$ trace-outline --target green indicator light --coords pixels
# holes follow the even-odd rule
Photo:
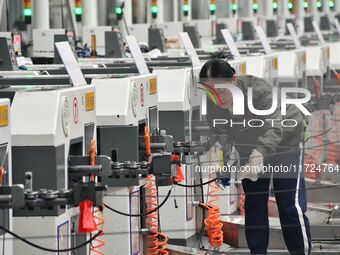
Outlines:
[[[231,5],[231,9],[234,11],[236,11],[238,9],[238,5],[235,3]]]
[[[121,13],[122,15],[122,8],[118,7],[116,7],[115,10],[116,14],[120,15]]]
[[[316,7],[319,8],[323,7],[322,6],[322,3],[319,1],[316,2]]]
[[[309,6],[308,2],[304,2],[303,5],[303,6],[306,10]]]
[[[275,9],[279,8],[278,7],[278,3],[277,2],[273,2],[272,4],[272,8]]]
[[[328,4],[330,8],[334,8],[335,4],[333,1],[329,1],[329,3]]]
[[[32,9],[30,8],[25,8],[24,11],[24,16],[32,16]]]
[[[158,13],[158,6],[154,5],[155,6],[151,6],[151,13],[155,13],[154,14]]]
[[[288,5],[288,9],[293,9],[293,3],[289,2]]]
[[[260,5],[256,3],[252,3],[254,4],[252,5],[254,10],[258,10],[259,6]]]
[[[183,5],[183,11],[185,12],[189,12],[190,8],[191,7],[187,4]]]
[[[84,10],[80,7],[76,7],[78,8],[75,8],[75,14],[78,15],[82,15],[83,11]]]
[[[216,5],[214,4],[210,4],[209,6],[209,10],[212,11],[216,11]]]

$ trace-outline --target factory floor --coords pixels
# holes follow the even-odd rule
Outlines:
[[[237,248],[233,248],[225,244],[218,251],[214,253],[211,249],[198,249],[190,247],[186,247],[173,245],[169,245],[169,250],[172,255],[212,255],[216,254],[225,255],[250,254],[248,249],[242,248],[243,249]],[[334,254],[340,255],[340,243],[336,244],[330,244],[332,243],[324,244],[318,244],[314,243],[312,250],[311,255],[327,255],[331,254],[336,255]],[[289,254],[287,250],[283,249],[269,249],[267,254],[270,255]],[[208,242],[208,238],[204,237],[202,242]]]

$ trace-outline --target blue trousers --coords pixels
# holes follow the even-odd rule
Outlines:
[[[296,173],[289,173],[285,176],[281,174],[273,173],[273,187],[279,213],[281,226],[285,243],[290,254],[297,255],[303,255],[310,254],[311,246],[310,228],[308,219],[305,214],[307,207],[305,184],[303,176],[303,172],[296,171]],[[255,183],[248,179],[242,181],[243,188],[246,196],[245,203],[245,233],[249,249],[252,254],[266,254],[269,240],[269,231],[268,206],[270,178],[268,176],[259,178]],[[295,165],[297,169],[301,162],[303,169],[303,150],[297,149],[296,151],[280,152],[269,161],[264,164],[279,165]]]

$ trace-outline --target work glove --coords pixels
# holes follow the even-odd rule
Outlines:
[[[216,175],[217,178],[216,182],[215,182],[218,187],[223,190],[228,186],[230,185],[230,177],[223,173],[219,172],[217,172]]]
[[[263,163],[264,159],[262,154],[258,151],[255,149],[254,149],[251,154],[247,163],[241,170],[238,177],[239,180],[248,179],[249,179],[254,182],[258,180],[258,176],[262,171]]]

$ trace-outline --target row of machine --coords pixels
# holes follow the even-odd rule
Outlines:
[[[22,254],[37,255],[51,252],[57,254],[167,254],[173,252],[197,255],[203,247],[207,251],[234,254],[247,253],[244,233],[244,218],[238,215],[242,206],[241,191],[236,178],[226,190],[215,192],[214,196],[219,195],[225,244],[216,248],[206,237],[203,220],[207,217],[207,206],[213,185],[214,175],[195,171],[196,167],[211,166],[222,163],[234,153],[231,145],[215,143],[217,134],[211,132],[207,118],[209,94],[199,82],[199,71],[212,52],[223,50],[239,76],[252,75],[267,79],[276,86],[290,86],[310,89],[314,97],[310,105],[314,116],[310,123],[320,121],[317,131],[311,123],[308,127],[310,147],[317,146],[326,147],[330,134],[338,134],[338,109],[340,57],[340,32],[335,12],[323,1],[322,10],[316,9],[311,24],[313,30],[302,37],[297,12],[302,1],[273,1],[258,1],[249,6],[249,13],[243,18],[237,13],[242,1],[231,1],[234,7],[229,21],[239,23],[242,30],[235,30],[228,24],[211,36],[209,30],[212,20],[202,21],[189,20],[179,24],[157,22],[157,12],[153,16],[153,26],[144,31],[138,24],[127,29],[140,41],[148,41],[136,34],[149,35],[149,52],[140,58],[144,45],[127,43],[131,36],[124,39],[125,29],[115,30],[110,27],[83,28],[83,38],[90,50],[74,49],[79,59],[72,59],[64,30],[33,30],[33,56],[29,58],[16,55],[11,34],[1,37],[0,107],[0,182],[1,232],[0,244],[5,250],[4,254]],[[335,171],[315,176],[310,174],[307,179],[310,218],[315,251],[325,250],[337,253],[340,230],[338,207],[339,181]],[[288,33],[267,38],[271,22],[266,25],[259,23],[262,5],[273,9],[272,20],[279,21],[279,12],[289,10]],[[279,253],[285,250],[274,211],[272,221],[270,248]],[[170,47],[164,36],[175,36],[182,47]],[[324,14],[327,18],[330,27],[324,31],[321,23]],[[311,17],[313,4],[308,2],[306,18]],[[67,49],[57,51],[56,42],[61,42]],[[315,150],[310,150],[308,156],[316,162]],[[318,158],[320,164],[327,162],[327,155]],[[211,6],[210,11],[213,16],[218,8]],[[224,39],[215,42],[218,33]],[[338,164],[340,159],[332,158],[333,164]]]

